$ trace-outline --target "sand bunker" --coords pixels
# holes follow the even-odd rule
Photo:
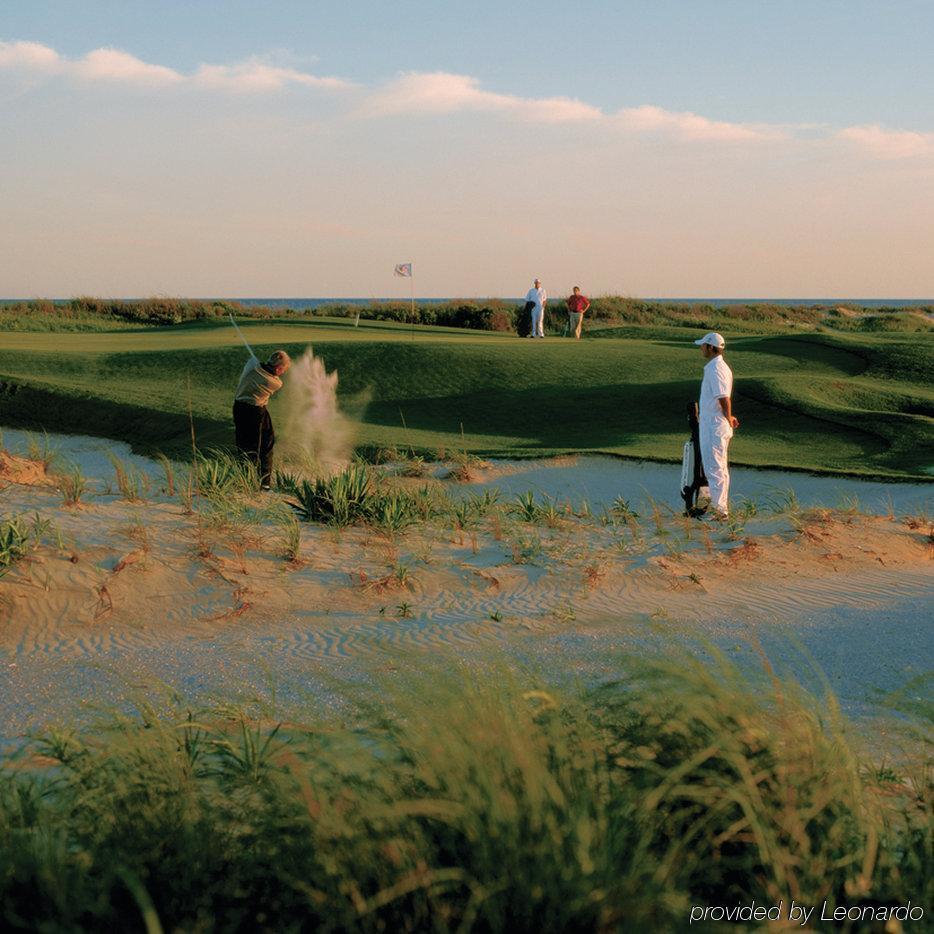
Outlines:
[[[159,679],[210,692],[250,686],[264,673],[304,689],[322,690],[319,669],[313,676],[307,666],[336,665],[354,678],[402,653],[444,649],[468,656],[495,649],[546,660],[558,670],[580,671],[581,658],[594,661],[623,644],[639,645],[652,627],[713,640],[792,627],[800,633],[874,613],[885,616],[907,658],[883,676],[894,686],[932,663],[931,643],[920,621],[934,594],[934,546],[930,524],[923,514],[872,516],[851,510],[798,509],[781,516],[748,516],[742,529],[697,522],[663,511],[611,522],[561,511],[548,522],[529,523],[502,507],[459,531],[450,518],[434,520],[391,537],[366,528],[338,529],[303,523],[299,548],[290,554],[288,512],[279,496],[258,498],[228,512],[204,502],[187,512],[181,496],[167,496],[154,478],[143,502],[126,502],[113,492],[105,476],[96,478],[80,509],[66,507],[39,464],[6,454],[0,463],[35,483],[16,482],[4,489],[4,513],[34,517],[48,524],[41,543],[0,577],[0,664],[9,676],[0,692],[0,718],[14,734],[87,701],[121,704],[133,690]],[[848,651],[869,676],[884,663],[871,624],[849,645],[846,628],[838,629]],[[560,469],[535,467],[554,476]]]

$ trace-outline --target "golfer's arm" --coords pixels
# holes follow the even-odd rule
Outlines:
[[[719,397],[718,402],[725,416],[729,421],[732,417],[731,400],[730,397]]]

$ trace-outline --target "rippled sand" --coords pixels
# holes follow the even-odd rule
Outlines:
[[[81,507],[65,508],[55,488],[24,474],[2,489],[4,514],[38,515],[53,522],[61,537],[44,545],[0,579],[0,662],[7,676],[0,690],[0,735],[9,736],[82,708],[118,703],[162,680],[192,691],[251,691],[263,680],[328,697],[328,678],[363,678],[375,667],[418,664],[419,653],[443,650],[480,661],[484,652],[506,651],[575,673],[599,667],[602,656],[645,639],[653,626],[712,639],[765,634],[788,625],[803,633],[835,621],[841,645],[847,643],[846,613],[886,615],[899,647],[876,643],[871,625],[855,627],[851,652],[863,671],[886,652],[913,660],[886,677],[905,676],[931,665],[932,648],[925,617],[934,589],[930,528],[919,517],[877,516],[815,510],[790,517],[750,518],[740,533],[670,515],[612,526],[566,514],[552,528],[505,517],[480,521],[475,532],[457,531],[439,522],[391,538],[363,528],[340,530],[305,524],[299,561],[283,558],[283,531],[273,523],[213,525],[186,511],[178,498],[151,491],[144,502],[127,503],[98,485]]]

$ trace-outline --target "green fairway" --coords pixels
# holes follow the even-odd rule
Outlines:
[[[691,328],[628,328],[624,335],[575,342],[560,338],[532,341],[505,334],[365,321],[357,329],[347,320],[290,320],[241,322],[258,353],[282,346],[295,356],[311,344],[330,370],[339,370],[341,403],[360,424],[360,446],[405,446],[427,451],[456,447],[491,456],[527,456],[586,451],[677,461],[686,435],[686,407],[698,394],[703,362]],[[727,359],[735,373],[734,408],[742,423],[731,448],[733,463],[893,477],[929,476],[933,466],[932,333],[797,333],[760,335],[727,334]],[[138,451],[178,453],[190,445],[189,400],[200,445],[231,443],[230,399],[246,354],[231,327],[222,321],[199,321],[174,326],[87,332],[5,332],[0,343],[0,424],[97,435],[129,441]]]

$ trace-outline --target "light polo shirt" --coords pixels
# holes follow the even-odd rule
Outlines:
[[[528,292],[526,296],[526,302],[534,302],[537,308],[543,308],[543,307],[547,299],[545,289],[540,287],[537,289],[533,287]]]
[[[265,370],[255,356],[251,356],[243,369],[235,395],[235,400],[249,403],[259,407],[266,406],[272,394],[281,389],[283,384],[279,378]]]
[[[729,426],[718,400],[732,396],[733,375],[731,370],[721,355],[717,355],[704,366],[699,405],[699,423],[706,427],[712,427]]]

